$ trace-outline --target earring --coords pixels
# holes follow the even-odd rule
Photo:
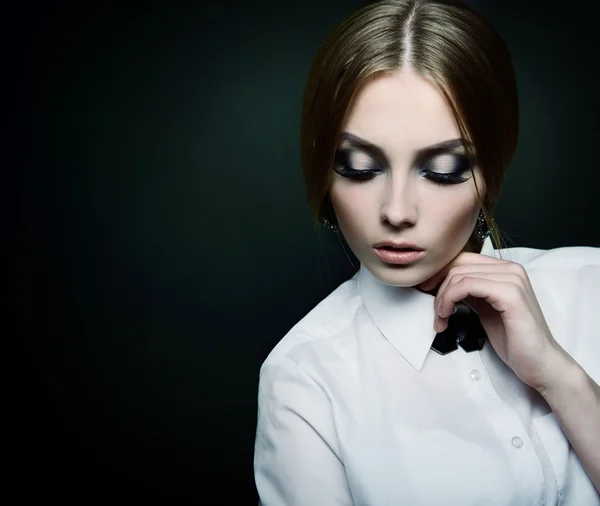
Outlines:
[[[338,232],[340,231],[340,227],[339,226],[332,223],[328,220],[325,218],[322,219],[322,220],[324,227],[337,233]]]
[[[477,234],[478,238],[482,241],[486,239],[490,235],[490,231],[487,224],[485,217],[481,209],[477,221]]]

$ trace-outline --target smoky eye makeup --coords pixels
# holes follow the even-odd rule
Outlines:
[[[381,172],[379,164],[368,154],[360,150],[353,148],[341,148],[336,152],[335,159],[335,170],[342,176],[353,178],[370,178],[376,173]]]
[[[470,178],[470,168],[469,161],[466,154],[451,152],[441,154],[426,158],[419,166],[421,173],[426,177],[434,182],[442,184],[459,184],[466,181]]]
[[[465,154],[455,149],[440,148],[422,150],[415,159],[414,167],[425,178],[435,183],[443,185],[460,184],[470,179],[470,173],[469,160]],[[377,175],[384,172],[389,166],[386,159],[382,157],[379,148],[373,155],[360,148],[342,144],[335,154],[335,169],[338,174],[349,179],[359,181],[366,181],[372,179]]]
[[[446,153],[427,158],[421,162],[420,167],[425,170],[442,173],[450,173],[463,172],[469,168],[466,155],[459,153]]]

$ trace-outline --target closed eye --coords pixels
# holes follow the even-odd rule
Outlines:
[[[469,171],[468,159],[465,155],[456,153],[444,153],[422,161],[418,169],[421,175],[436,184],[443,185],[450,185],[459,184],[467,181],[470,177],[464,177],[465,173]],[[364,153],[359,153],[354,149],[340,149],[336,152],[335,163],[335,170],[340,175],[360,183],[368,181],[385,172],[386,168],[380,165]]]

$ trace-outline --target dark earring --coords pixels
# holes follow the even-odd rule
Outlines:
[[[340,227],[337,225],[332,223],[328,220],[326,218],[322,218],[322,222],[324,226],[324,227],[337,233],[338,232],[340,231]]]
[[[322,218],[322,222],[324,227],[337,233],[341,230],[337,222],[332,202],[329,193],[325,198],[325,215],[330,218]]]
[[[490,231],[487,224],[484,213],[481,209],[477,221],[477,235],[480,240],[483,241],[490,235]]]

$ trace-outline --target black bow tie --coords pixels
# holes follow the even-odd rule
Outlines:
[[[431,346],[432,349],[442,355],[449,353],[456,350],[460,345],[464,351],[469,352],[482,349],[487,337],[476,312],[463,302],[456,303],[457,311],[449,317],[447,329],[437,334]]]

